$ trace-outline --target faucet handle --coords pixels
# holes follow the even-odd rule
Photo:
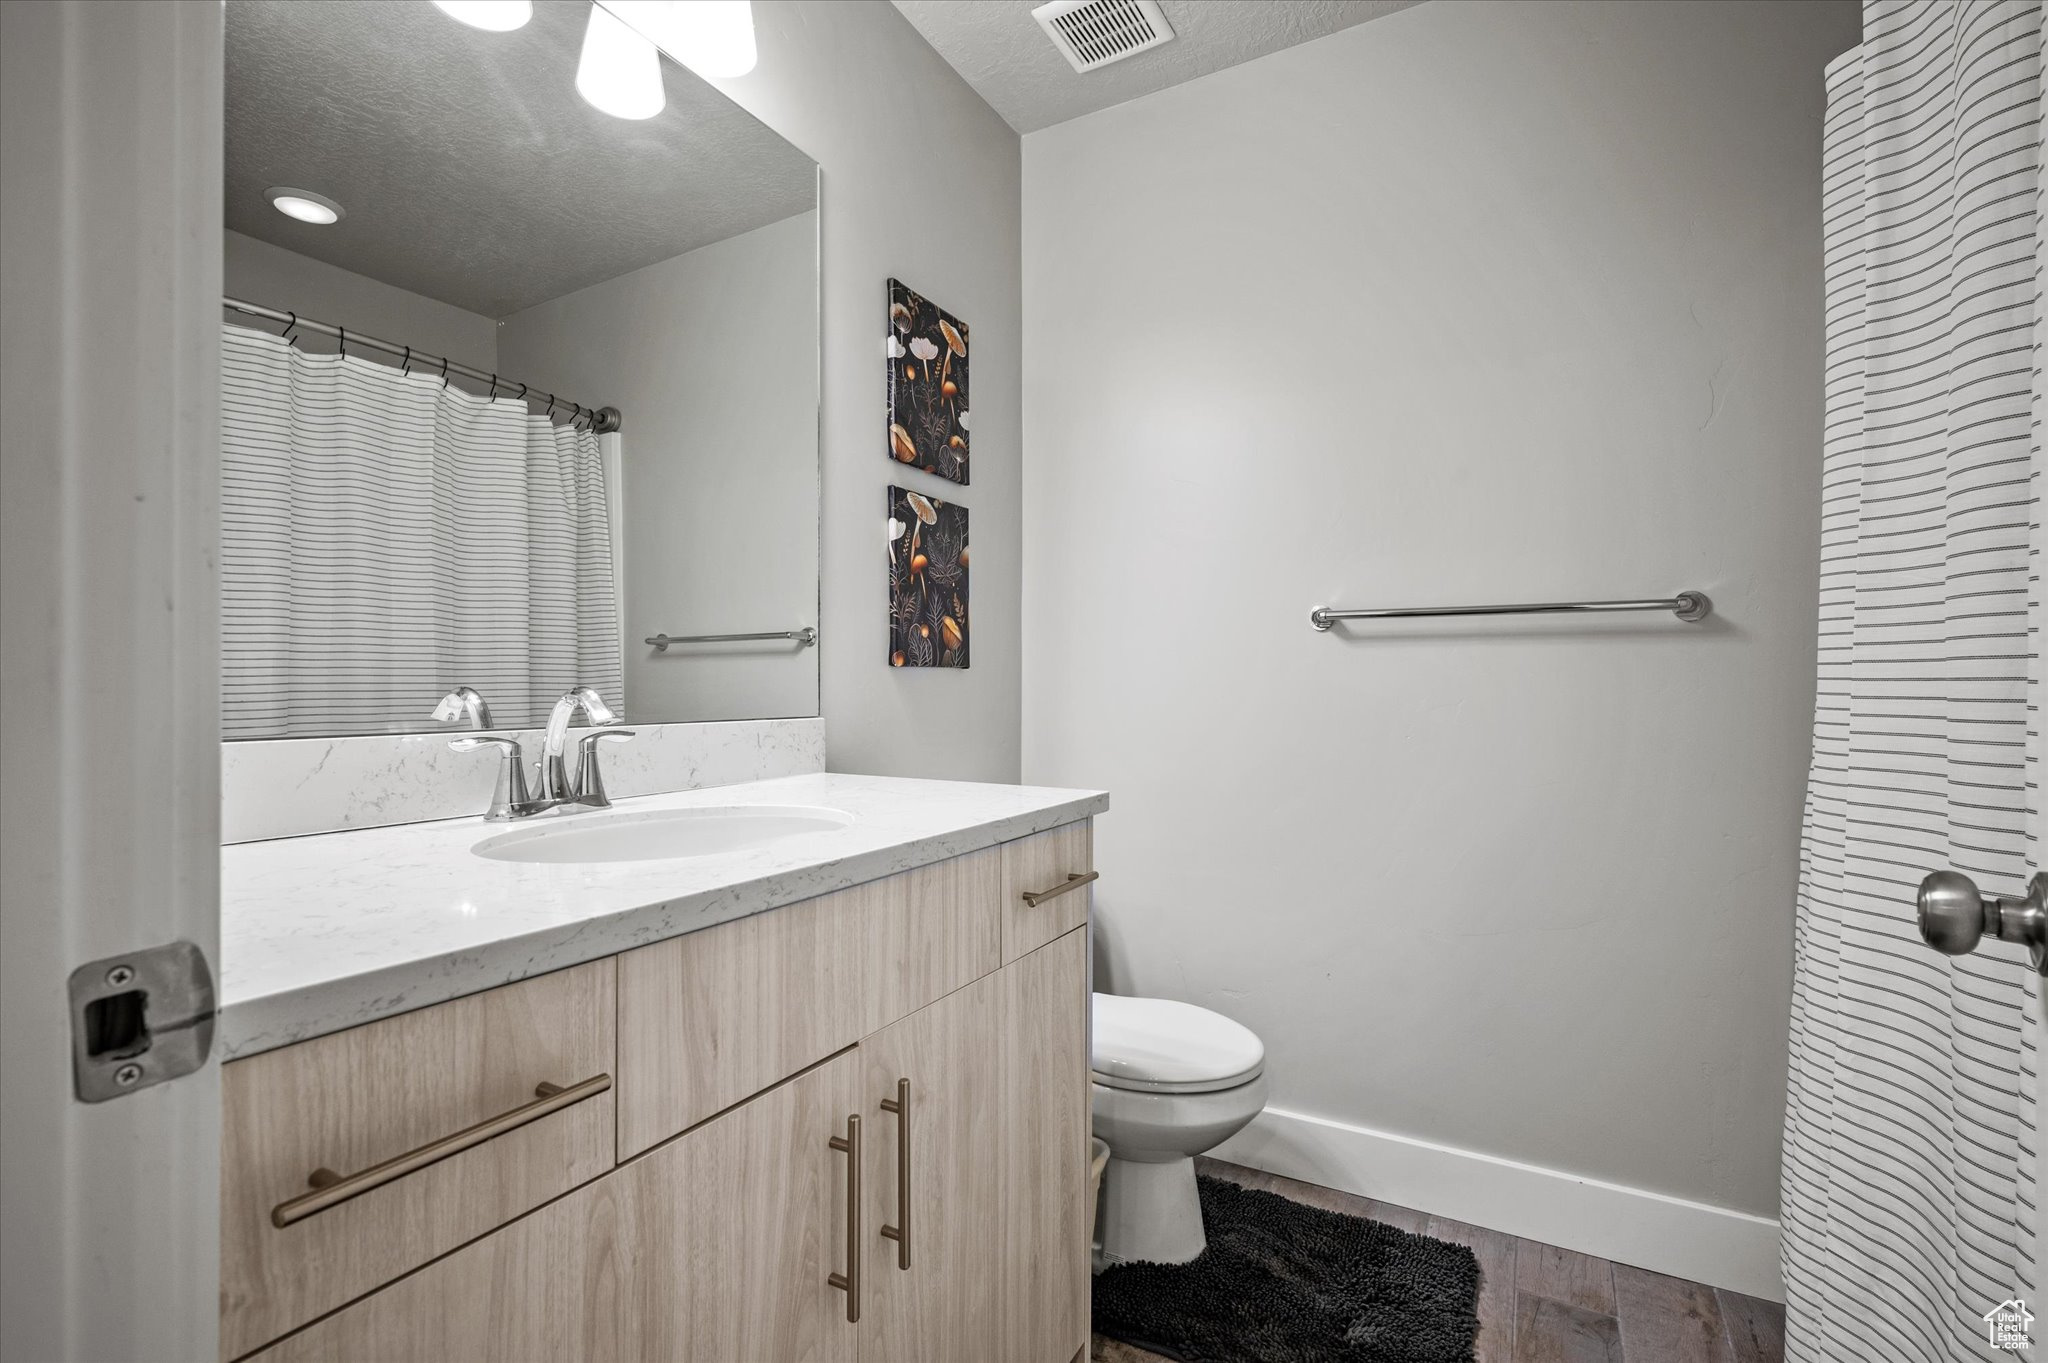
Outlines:
[[[577,802],[596,808],[609,807],[609,800],[604,788],[597,755],[597,745],[604,740],[624,741],[635,737],[637,731],[628,729],[602,728],[585,734],[578,742]]]
[[[532,803],[526,779],[521,745],[516,739],[494,735],[480,735],[455,739],[448,744],[453,751],[466,752],[492,746],[500,750],[502,760],[490,807],[484,817],[488,821],[505,821],[516,817]]]

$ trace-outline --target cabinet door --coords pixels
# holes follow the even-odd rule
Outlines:
[[[996,1228],[1002,1215],[1000,1182],[989,1165],[1002,1121],[999,1031],[1002,1019],[1002,980],[992,974],[866,1039],[860,1048],[867,1144],[865,1182],[868,1292],[861,1324],[863,1363],[947,1363],[993,1359],[997,1353],[996,1279],[1002,1263]],[[884,1226],[901,1231],[895,1238],[883,1235]]]
[[[857,1107],[858,1055],[851,1050],[279,1342],[249,1363],[817,1363],[857,1363],[861,1327],[847,1320],[847,1296],[827,1280],[847,1270],[850,1154],[831,1148]],[[871,1253],[864,1268],[871,1274],[881,1267]]]
[[[614,964],[605,958],[232,1062],[223,1068],[221,1283],[222,1357],[245,1354],[605,1172],[614,1163],[614,1096],[609,1089],[280,1228],[273,1210],[309,1192],[315,1169],[354,1174],[536,1101],[539,1083],[575,1087],[614,1071]]]
[[[603,1177],[279,1341],[246,1363],[561,1363],[609,1363],[618,1358],[618,1216],[613,1179]]]
[[[996,969],[999,962],[997,904],[1001,853],[992,848],[646,946],[619,956],[619,1061],[618,1152],[622,1158],[637,1154]]]
[[[1002,886],[1001,959],[1006,965],[1086,923],[1091,897],[1087,885],[1073,882],[1093,870],[1091,819],[1002,844]]]
[[[998,1293],[1002,1348],[994,1355],[1008,1363],[1066,1363],[1089,1342],[1089,1228],[1086,1223],[1090,1099],[1087,1057],[1086,931],[1074,930],[1005,967],[996,977],[1002,988],[1000,1037],[1001,1109],[997,1146],[1003,1202],[999,1233],[1003,1254]]]
[[[831,1140],[847,1136],[849,1115],[860,1112],[858,1052],[848,1050],[657,1148],[612,1174],[621,1222],[620,1358],[651,1363],[855,1363],[861,1326],[848,1321],[848,1296],[827,1281],[836,1272],[858,1281],[863,1271],[849,1264],[847,1225],[855,1179],[852,1153],[833,1149]],[[870,1276],[880,1268],[871,1252],[864,1267]]]

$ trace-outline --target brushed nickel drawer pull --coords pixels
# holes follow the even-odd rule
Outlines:
[[[273,1225],[282,1229],[308,1217],[608,1090],[613,1085],[610,1074],[599,1074],[567,1088],[546,1082],[536,1085],[535,1100],[345,1177],[328,1168],[315,1169],[307,1181],[312,1190],[277,1205],[270,1214]]]
[[[861,1116],[850,1113],[845,1137],[833,1136],[829,1140],[830,1149],[848,1154],[847,1201],[847,1273],[832,1272],[828,1276],[829,1285],[847,1293],[846,1319],[850,1323],[858,1323],[861,1270],[861,1247],[860,1220],[861,1198]]]
[[[910,1185],[911,1169],[909,1101],[910,1081],[906,1076],[898,1079],[895,1099],[882,1099],[880,1106],[882,1110],[896,1115],[898,1124],[897,1157],[897,1220],[894,1225],[884,1224],[880,1229],[880,1235],[897,1243],[897,1257],[899,1270],[910,1269]]]
[[[1026,906],[1035,907],[1041,903],[1093,882],[1099,878],[1099,872],[1091,871],[1084,873],[1073,873],[1063,882],[1049,889],[1033,892],[1024,892],[1021,897]]]

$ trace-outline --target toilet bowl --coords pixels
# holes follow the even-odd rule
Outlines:
[[[1264,1107],[1263,1044],[1251,1030],[1212,1011],[1178,1001],[1094,994],[1091,1057],[1093,1131],[1110,1149],[1099,1200],[1097,1267],[1132,1261],[1182,1263],[1199,1256],[1206,1244],[1192,1160],[1243,1128]]]

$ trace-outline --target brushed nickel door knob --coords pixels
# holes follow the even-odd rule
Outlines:
[[[2028,946],[2031,961],[2037,972],[2048,976],[2048,874],[2035,873],[2024,896],[1983,896],[1968,875],[1944,869],[1927,875],[1920,884],[1917,900],[1918,926],[1924,941],[1945,954],[1960,955],[1972,952],[1986,935]]]
[[[1926,943],[1944,954],[1955,955],[1967,954],[1977,947],[1985,931],[1987,914],[1983,899],[1973,881],[1959,872],[1945,870],[1928,874],[1920,884],[1917,902],[1919,930]]]

